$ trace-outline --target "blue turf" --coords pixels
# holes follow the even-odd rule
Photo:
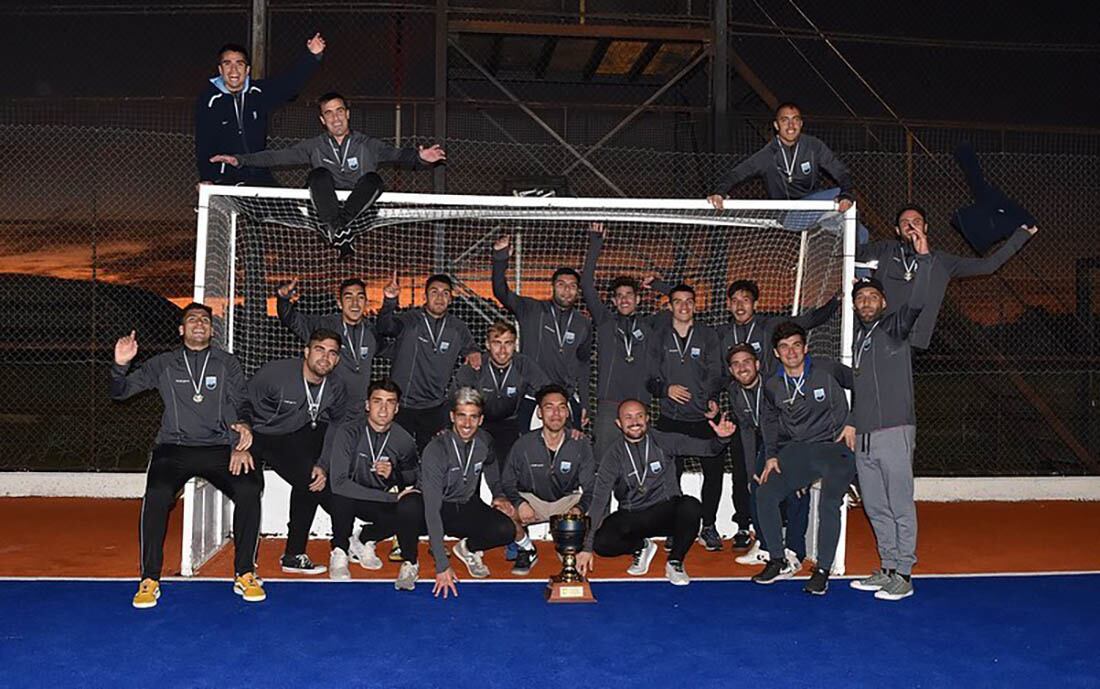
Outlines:
[[[743,582],[697,582],[680,589],[663,582],[595,583],[596,606],[546,605],[540,584],[461,584],[458,600],[434,600],[423,582],[413,594],[397,594],[389,584],[268,582],[268,602],[248,605],[231,594],[228,582],[166,582],[159,607],[139,612],[128,605],[137,582],[0,582],[0,687],[315,687],[585,687],[854,687],[1095,687],[1100,685],[1098,602],[1100,575],[917,580],[918,596],[896,604],[878,602],[836,580],[828,596],[816,599],[800,593],[801,582],[785,582],[766,588]]]

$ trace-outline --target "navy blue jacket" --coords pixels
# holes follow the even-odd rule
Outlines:
[[[195,106],[195,134],[196,162],[199,180],[223,184],[250,184],[273,185],[274,181],[269,170],[247,167],[237,168],[224,164],[209,163],[209,159],[216,154],[234,155],[258,152],[266,149],[268,116],[284,103],[293,99],[318,68],[323,55],[314,55],[307,51],[288,74],[257,80],[247,79],[242,93],[241,117],[239,122],[233,96],[225,87],[220,76],[212,79],[197,99]]]

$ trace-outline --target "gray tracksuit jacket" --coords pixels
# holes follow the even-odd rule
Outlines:
[[[581,510],[587,512],[593,497],[596,468],[592,447],[587,439],[573,440],[566,428],[564,441],[556,453],[551,454],[540,430],[532,431],[521,436],[512,447],[502,471],[501,487],[504,496],[517,507],[524,501],[519,491],[531,493],[543,500],[553,502],[581,489],[582,495],[578,505]]]
[[[323,466],[327,467],[329,484],[333,493],[356,500],[393,503],[397,501],[397,492],[391,492],[391,487],[400,490],[416,485],[419,473],[419,461],[414,438],[399,425],[393,424],[384,432],[376,432],[365,420],[357,419],[340,426],[331,442],[327,445]],[[375,463],[387,459],[393,468],[389,478],[383,478],[375,472]]]
[[[459,358],[477,350],[469,329],[462,320],[449,313],[438,320],[419,307],[397,312],[397,299],[385,299],[376,323],[377,332],[383,336],[397,338],[393,348],[391,378],[402,388],[402,407],[409,409],[428,409],[445,403],[448,386]]]
[[[619,499],[619,510],[640,511],[682,495],[676,469],[675,456],[714,456],[723,452],[729,439],[715,438],[705,440],[674,433],[666,433],[650,428],[642,439],[633,444],[623,436],[600,461],[592,499],[587,513],[591,520],[591,527],[586,534],[584,550],[591,552],[595,535],[608,513],[612,492]]]
[[[335,372],[345,385],[350,401],[365,402],[367,388],[371,381],[371,366],[374,358],[379,352],[374,326],[365,319],[353,326],[347,325],[340,313],[319,315],[302,313],[294,302],[287,298],[277,296],[277,311],[280,321],[304,343],[308,342],[313,331],[323,328],[342,334],[340,361]]]
[[[800,199],[824,186],[821,179],[821,170],[825,171],[840,186],[840,198],[854,199],[852,192],[853,184],[851,175],[846,166],[821,140],[809,135],[804,134],[799,137],[795,147],[787,148],[775,137],[764,147],[729,171],[717,184],[715,193],[726,194],[743,181],[758,176],[763,178],[769,199]],[[790,166],[790,176],[786,169]]]
[[[601,298],[595,286],[595,267],[604,242],[601,234],[590,234],[588,249],[581,275],[581,285],[585,301],[596,327],[597,359],[597,399],[601,401],[621,402],[628,399],[636,399],[648,405],[652,395],[646,386],[651,357],[649,345],[658,329],[670,321],[670,314],[666,309],[654,314],[623,316],[613,307],[608,307]]]
[[[235,445],[240,435],[229,427],[237,422],[251,424],[251,409],[240,364],[235,355],[213,347],[198,351],[182,348],[156,355],[129,373],[130,366],[111,365],[110,396],[116,400],[123,400],[146,390],[157,389],[164,405],[161,424],[155,440],[156,444],[169,444],[189,446],[210,446]],[[193,398],[198,393],[204,398],[196,403]],[[190,366],[190,374],[184,360],[185,355]]]
[[[931,273],[922,311],[909,335],[909,344],[919,349],[928,349],[947,286],[951,279],[992,274],[1021,249],[1031,236],[1027,230],[1020,228],[987,258],[962,257],[936,250],[930,250],[931,264],[926,268],[913,267],[915,255],[910,246],[897,240],[887,240],[872,242],[857,248],[857,261],[878,261],[878,266],[873,275],[885,288],[889,312],[908,302],[909,294],[914,285],[913,274],[923,268]],[[904,277],[908,271],[911,279],[907,282]]]
[[[539,300],[519,296],[509,288],[506,277],[509,256],[507,250],[494,252],[492,262],[492,287],[494,296],[517,318],[520,335],[520,351],[533,359],[553,382],[565,387],[569,394],[578,397],[583,408],[588,408],[592,330],[591,321],[577,307],[564,311],[550,300]]]
[[[469,387],[476,389],[481,393],[485,401],[484,415],[486,423],[516,420],[519,406],[525,396],[533,399],[538,390],[550,383],[549,378],[533,360],[521,353],[515,353],[508,367],[501,368],[492,362],[489,352],[484,351],[481,358],[482,362],[480,370],[475,370],[467,364],[463,364],[456,373],[452,382],[452,388]]]
[[[728,381],[728,368],[725,364],[728,351],[734,346],[744,343],[750,344],[755,351],[760,362],[761,375],[767,375],[776,370],[777,363],[772,342],[772,336],[776,327],[787,320],[797,323],[808,331],[827,322],[837,311],[840,301],[836,295],[822,306],[805,312],[797,316],[779,315],[772,316],[756,314],[746,324],[739,324],[732,319],[716,328],[720,339],[723,364],[723,369]]]
[[[729,405],[737,426],[737,434],[740,438],[745,459],[750,462],[747,466],[754,466],[757,453],[762,442],[760,423],[764,404],[763,385],[763,374],[759,373],[756,386],[751,389],[744,388],[735,381],[730,384],[728,388]]]
[[[767,458],[777,457],[780,449],[790,442],[834,442],[846,425],[852,425],[852,419],[844,390],[853,388],[851,368],[830,360],[806,355],[804,364],[803,383],[800,388],[794,379],[788,378],[782,367],[764,381],[763,404],[761,412],[761,425]]]
[[[292,433],[311,423],[301,358],[288,358],[266,362],[250,379],[247,387],[253,415],[253,431],[267,435],[284,435]],[[348,414],[348,397],[344,383],[333,375],[328,375],[322,385],[310,385],[310,393],[316,402],[320,396],[316,421],[331,427],[343,422]]]
[[[236,156],[241,165],[261,168],[300,165],[308,165],[312,168],[324,168],[333,175],[334,185],[337,189],[348,190],[353,189],[360,178],[369,173],[376,172],[380,166],[387,165],[409,169],[424,169],[431,167],[420,159],[418,150],[410,148],[402,149],[396,148],[385,142],[352,130],[340,145],[327,133],[302,141],[287,149],[267,150],[254,153],[240,154]]]
[[[930,255],[917,257],[921,268],[917,270],[908,301],[891,313],[886,313],[871,323],[857,321],[853,347],[853,375],[852,416],[857,433],[866,433],[885,428],[916,424],[911,353],[909,338],[921,314],[931,272],[926,265],[933,260]]]
[[[430,548],[438,575],[449,567],[445,546],[441,510],[443,502],[464,503],[478,499],[482,473],[485,465],[493,460],[490,435],[480,429],[469,443],[464,443],[452,429],[448,429],[429,442],[422,453],[419,486],[423,496]]]
[[[709,400],[717,401],[724,381],[719,339],[715,329],[695,321],[687,337],[682,338],[677,334],[670,319],[665,326],[657,329],[651,343],[651,370],[647,387],[654,396],[660,398],[660,411],[662,417],[683,421],[699,421],[705,418]],[[668,397],[668,387],[674,384],[685,386],[692,392],[692,399],[686,404],[678,403]]]

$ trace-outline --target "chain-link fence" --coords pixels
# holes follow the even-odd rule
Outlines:
[[[105,396],[113,340],[135,327],[145,356],[176,344],[173,308],[191,295],[195,225],[193,99],[218,45],[248,32],[248,2],[120,16],[106,9],[66,15],[20,14],[31,23],[123,21],[143,36],[158,32],[174,38],[147,44],[135,70],[124,51],[87,46],[88,54],[103,58],[101,75],[78,63],[71,75],[18,73],[0,110],[0,305],[0,376],[9,392],[0,403],[0,466],[7,468],[132,469],[142,467],[161,404],[152,396],[116,405]],[[823,139],[849,164],[859,190],[862,218],[876,236],[890,236],[894,209],[910,199],[929,209],[934,247],[967,256],[973,253],[947,222],[952,210],[968,201],[950,152],[963,139],[973,142],[990,178],[1040,219],[1040,233],[995,276],[956,281],[949,290],[932,347],[915,358],[919,422],[917,472],[924,475],[1024,475],[1100,473],[1098,303],[1100,247],[1092,220],[1099,216],[1100,132],[964,126],[903,127],[809,118],[806,131]],[[319,130],[311,98],[335,85],[350,95],[354,127],[383,138],[444,143],[449,155],[445,189],[450,193],[500,194],[517,178],[566,175],[572,194],[590,196],[703,197],[726,169],[763,144],[770,118],[756,111],[729,117],[733,154],[709,154],[710,112],[690,89],[677,101],[644,112],[605,146],[592,147],[629,109],[540,104],[532,110],[573,145],[585,164],[513,105],[470,101],[472,79],[454,79],[448,91],[447,139],[435,137],[432,63],[434,20],[431,4],[365,8],[356,12],[273,1],[269,8],[269,73],[288,68],[313,30],[323,30],[330,46],[321,75],[272,119],[270,147],[282,147]],[[388,189],[433,192],[431,174],[386,173]],[[300,187],[305,173],[287,170],[279,182]],[[750,183],[737,195],[760,198],[763,189]]]

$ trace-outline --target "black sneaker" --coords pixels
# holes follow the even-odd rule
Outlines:
[[[750,532],[746,530],[739,530],[732,539],[732,546],[733,550],[748,550],[751,546],[752,540]]]
[[[312,562],[308,555],[304,554],[294,555],[284,555],[281,560],[281,568],[283,572],[300,574],[313,575],[321,574],[327,571],[326,567]]]
[[[536,550],[519,549],[518,553],[510,573],[516,576],[525,576],[529,574],[532,567],[538,562],[538,556]]]
[[[828,588],[829,572],[820,568],[815,568],[810,578],[804,586],[802,591],[814,595],[826,595]]]
[[[760,584],[771,584],[777,581],[791,578],[795,573],[786,559],[770,559],[762,572],[752,577],[752,582]]]
[[[698,539],[704,546],[707,551],[715,552],[723,550],[721,538],[714,525],[703,527],[699,535]]]

